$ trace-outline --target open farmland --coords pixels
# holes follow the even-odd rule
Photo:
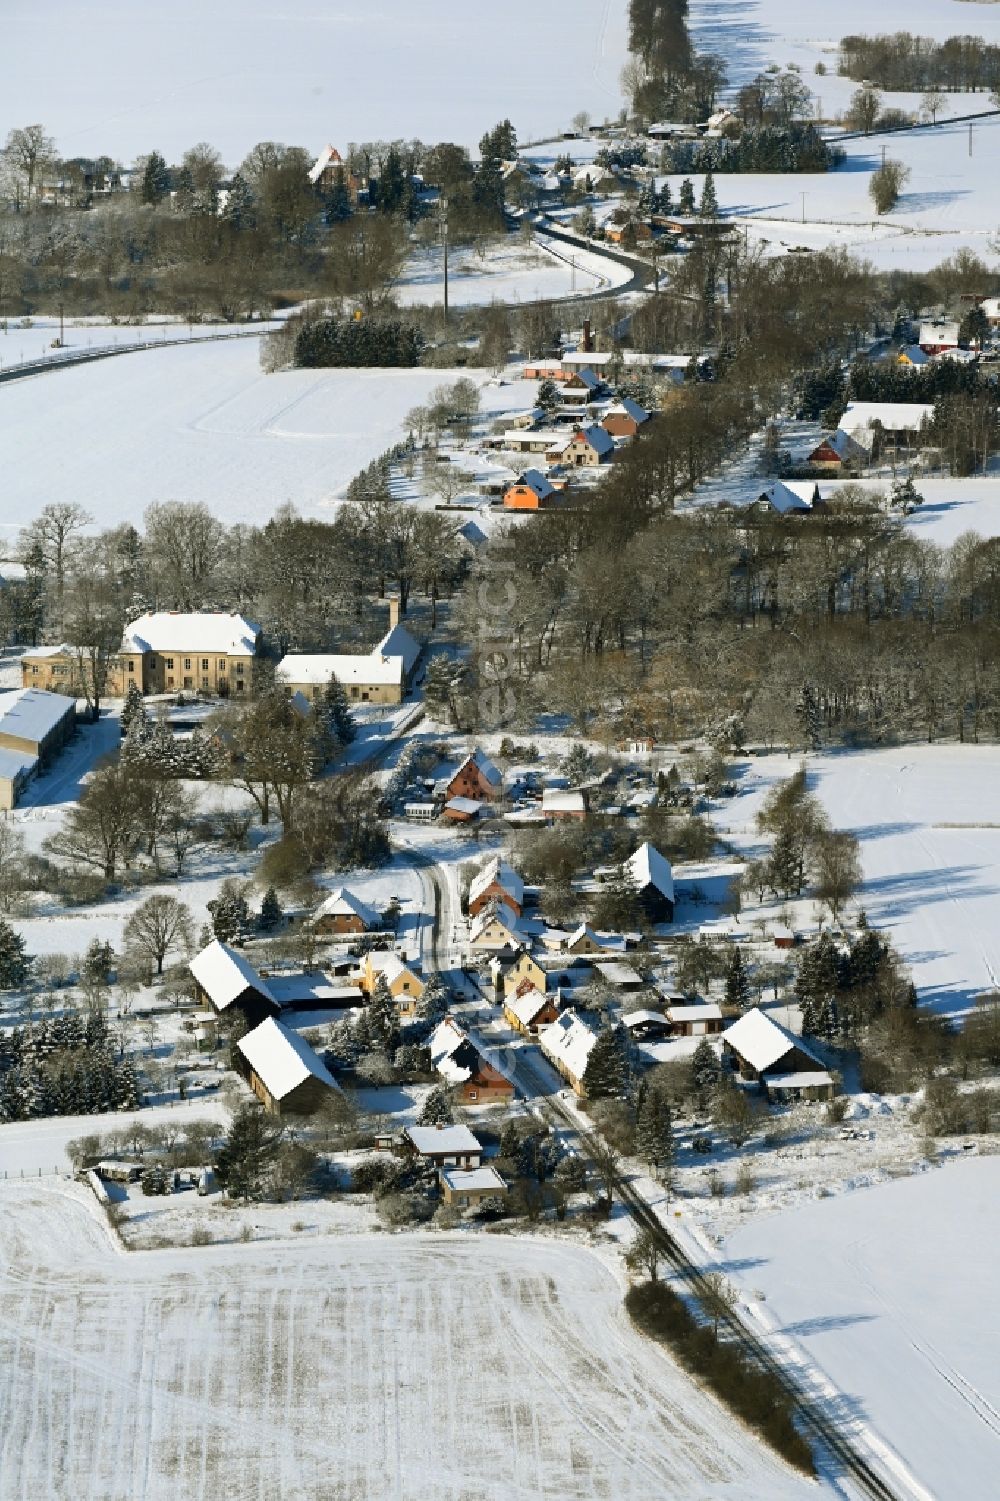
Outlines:
[[[1000,1305],[995,1294],[995,1249],[1000,1231],[1000,1159],[995,1157],[954,1163],[941,1170],[758,1220],[728,1238],[725,1254],[741,1268],[744,1285],[767,1295],[761,1313],[768,1327],[803,1346],[810,1361],[840,1388],[844,1430],[868,1420],[905,1459],[908,1468],[935,1501],[982,1501],[995,1494],[1000,1447],[1000,1367],[995,1356],[1000,1335]]]
[[[810,786],[822,799],[834,827],[852,831],[860,841],[865,878],[857,899],[875,926],[887,929],[910,968],[921,999],[943,1013],[961,1015],[981,991],[1000,987],[1000,883],[996,877],[1000,852],[1000,754],[994,746],[948,745],[912,745],[896,749],[810,756],[806,762]],[[754,820],[769,786],[793,774],[798,761],[777,755],[753,761],[742,778],[738,798],[723,804],[718,815],[720,827],[744,848],[755,843]]]
[[[203,502],[223,523],[264,523],[288,501],[304,514],[328,516],[348,483],[365,465],[405,435],[406,413],[458,373],[425,368],[396,370],[299,370],[264,376],[259,367],[257,339],[198,346],[157,349],[16,382],[0,390],[4,445],[4,477],[7,494],[16,498],[0,518],[0,543],[11,536],[57,494],[70,494],[104,526],[140,521],[144,508],[153,501]],[[525,390],[515,385],[484,390],[484,406],[511,407],[526,403]],[[97,432],[106,434],[107,444],[93,441]]]
[[[45,69],[19,65],[37,48],[38,10],[31,0],[10,0],[4,7],[5,37],[4,99],[8,121],[43,119],[69,155],[103,150],[129,159],[155,146],[172,161],[197,140],[208,139],[234,167],[256,141],[270,139],[319,148],[326,143],[398,138],[455,141],[472,147],[495,121],[509,114],[524,138],[555,133],[582,107],[599,117],[616,113],[620,103],[618,73],[627,56],[627,0],[577,0],[570,25],[561,7],[540,8],[530,0],[509,0],[501,12],[455,0],[383,0],[376,6],[318,6],[314,0],[284,0],[280,6],[237,0],[179,0],[168,9],[147,11],[140,26],[128,24],[120,0],[98,0],[80,27],[76,0],[45,0]],[[525,47],[550,61],[544,73],[525,68]]]
[[[784,1501],[814,1493],[751,1441],[659,1353],[629,1329],[616,1282],[592,1254],[574,1247],[506,1239],[470,1244],[459,1237],[353,1237],[308,1244],[235,1245],[115,1255],[95,1214],[77,1199],[41,1188],[4,1185],[0,1198],[0,1499],[69,1495],[96,1501],[268,1497],[283,1501],[360,1501],[364,1498],[525,1501],[602,1497],[705,1501],[754,1496]]]

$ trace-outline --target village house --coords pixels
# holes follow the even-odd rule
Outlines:
[[[666,1013],[673,1036],[694,1037],[718,1034],[723,1030],[723,1019],[721,1009],[718,1004],[711,1002],[692,1002],[668,1007]]]
[[[670,862],[646,840],[625,863],[625,869],[636,889],[639,903],[648,922],[655,924],[672,922],[674,915],[674,884]]]
[[[234,1063],[268,1112],[280,1116],[313,1114],[341,1092],[334,1078],[314,1050],[293,1030],[269,1017],[238,1041],[234,1054]]]
[[[266,1019],[276,1016],[281,1007],[266,982],[247,958],[219,940],[213,940],[190,961],[189,970],[195,982],[197,999],[200,1005],[209,1004],[217,1015],[239,1012],[253,1028]]]
[[[260,627],[237,614],[218,612],[187,613],[162,611],[145,614],[126,628],[119,652],[109,660],[105,696],[122,698],[133,683],[146,695],[185,691],[220,696],[249,696],[253,690],[253,668],[261,643]],[[22,682],[25,687],[57,688],[79,695],[82,691],[81,654],[85,662],[87,653],[67,644],[33,649],[21,656]]]
[[[593,929],[588,924],[584,923],[571,933],[564,946],[564,951],[573,955],[590,955],[603,952],[605,944]]]
[[[924,352],[919,345],[908,345],[901,350],[897,357],[897,363],[916,368],[922,368],[930,364],[932,357]]]
[[[430,1038],[429,1047],[432,1067],[451,1088],[452,1095],[464,1105],[506,1103],[514,1097],[514,1084],[499,1071],[486,1061],[466,1033],[449,1017],[441,1021]]]
[[[467,909],[470,916],[476,916],[485,907],[496,901],[504,903],[520,918],[524,905],[524,884],[519,874],[498,855],[488,860],[471,882],[469,890]]]
[[[635,991],[643,989],[646,983],[642,975],[630,965],[619,960],[596,960],[594,967],[608,985],[615,989],[626,991]]]
[[[559,495],[556,489],[542,473],[535,469],[529,469],[512,485],[504,492],[503,499],[504,507],[511,510],[532,511],[545,508],[558,501]]]
[[[352,206],[356,207],[361,199],[367,199],[369,190],[368,185],[359,175],[348,168],[340,152],[333,146],[328,144],[321,152],[308,174],[309,182],[322,193],[330,193],[339,183],[343,183]]]
[[[777,480],[762,491],[756,502],[757,509],[773,511],[780,515],[809,514],[814,508],[818,494],[818,486],[812,481],[805,483]]]
[[[382,921],[378,913],[363,903],[346,888],[340,887],[331,892],[312,915],[311,925],[316,933],[323,935],[343,935],[365,933],[382,928]]]
[[[545,818],[555,821],[584,819],[588,810],[587,796],[584,791],[577,789],[559,789],[543,788],[541,812]]]
[[[560,1010],[557,995],[547,995],[530,983],[525,982],[518,990],[504,999],[503,1012],[505,1019],[513,1029],[525,1035],[537,1036],[540,1027],[549,1025],[558,1018]]]
[[[9,811],[14,808],[25,787],[32,777],[49,766],[76,731],[76,699],[46,690],[23,689],[0,694],[0,811]]]
[[[608,408],[599,423],[612,438],[635,438],[641,429],[650,419],[650,413],[632,398],[626,397]]]
[[[515,909],[502,902],[487,905],[474,917],[471,924],[469,942],[472,949],[483,951],[498,951],[519,943],[522,937],[519,926],[519,916]]]
[[[593,401],[604,385],[603,380],[588,367],[573,371],[567,375],[559,388],[559,396],[563,403],[570,407],[585,405]]]
[[[826,437],[809,453],[807,461],[810,466],[835,475],[846,472],[857,473],[868,463],[869,453],[860,441],[847,432],[839,429],[834,433]]]
[[[411,684],[423,648],[399,622],[399,601],[393,598],[389,603],[389,630],[370,652],[354,654],[286,654],[275,670],[275,681],[313,702],[322,698],[334,676],[341,683],[348,698],[353,701],[380,704],[402,704]]]
[[[447,782],[445,788],[445,796],[449,801],[460,798],[478,802],[491,802],[501,795],[503,775],[483,751],[476,749],[466,757]]]
[[[583,1081],[588,1059],[599,1035],[589,1027],[575,1011],[569,1010],[562,1013],[555,1021],[539,1030],[538,1037],[540,1048],[547,1059],[567,1081],[577,1096],[584,1097],[586,1092]]]
[[[508,1186],[500,1174],[490,1165],[469,1170],[457,1168],[441,1168],[439,1176],[444,1201],[458,1208],[476,1208],[486,1199],[507,1195]]]
[[[815,1053],[797,1036],[786,1029],[758,1007],[753,1007],[722,1034],[724,1056],[743,1080],[759,1083],[767,1098],[783,1102],[796,1099],[831,1100],[835,1093],[833,1079]]]
[[[513,994],[526,983],[530,984],[543,991],[547,988],[547,972],[535,957],[525,948],[521,946],[507,963],[501,963],[501,967],[496,978],[502,978],[503,992],[505,996]]]
[[[933,403],[877,402],[850,402],[840,420],[839,430],[849,434],[869,455],[873,452],[877,439],[882,447],[911,449],[919,445],[922,432],[933,416]]]
[[[960,341],[959,332],[960,326],[957,320],[931,319],[921,322],[917,342],[921,350],[927,355],[935,355],[958,348]]]
[[[1000,297],[989,297],[982,300],[979,305],[991,328],[995,330],[1000,326]]]
[[[559,447],[558,461],[576,468],[583,467],[587,468],[598,467],[613,456],[615,445],[611,435],[602,427],[595,423],[587,427],[578,429],[567,442]],[[555,457],[555,445],[549,452],[551,457]]]
[[[449,1125],[438,1124],[431,1126],[410,1126],[405,1129],[404,1137],[412,1152],[424,1162],[437,1168],[451,1167],[466,1168],[478,1168],[482,1160],[483,1148],[473,1133],[465,1125]]]
[[[418,1005],[424,993],[425,985],[417,966],[406,963],[395,950],[373,950],[365,954],[359,982],[366,996],[370,998],[374,991],[379,977],[384,979],[402,1017],[408,1018],[416,1015]]]

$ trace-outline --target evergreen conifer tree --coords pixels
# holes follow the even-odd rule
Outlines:
[[[695,197],[693,185],[690,179],[685,178],[681,185],[678,202],[678,214],[682,216],[693,216],[695,212]]]
[[[699,1042],[692,1056],[691,1064],[692,1080],[695,1089],[703,1100],[716,1088],[720,1081],[722,1072],[721,1064],[717,1053],[707,1037],[703,1037]]]
[[[795,983],[795,992],[801,1008],[803,1032],[818,1036],[832,1036],[831,1027],[836,1031],[836,1007],[839,984],[839,962],[836,948],[828,932],[823,932],[817,941],[805,950],[799,965]]]
[[[30,958],[26,955],[24,939],[14,930],[6,919],[0,918],[0,990],[11,990],[22,986],[26,981],[30,966]]]
[[[234,229],[241,231],[255,228],[257,223],[256,204],[254,195],[247,180],[240,172],[236,172],[231,181],[223,217]]]
[[[655,1170],[669,1168],[674,1158],[674,1145],[671,1114],[668,1100],[663,1090],[651,1088],[646,1091],[638,1111],[636,1127],[636,1146],[638,1154]]]
[[[360,1019],[364,1024],[370,1045],[392,1060],[399,1043],[400,1027],[397,1007],[384,976],[378,975],[372,996]]]
[[[230,1196],[247,1202],[263,1197],[284,1136],[283,1128],[270,1120],[258,1105],[249,1103],[242,1106],[234,1117],[215,1164],[216,1175]]]
[[[727,1006],[738,1009],[741,1013],[750,1007],[752,998],[750,985],[740,947],[734,943],[730,950],[725,983],[725,997]]]
[[[611,1097],[622,1098],[628,1093],[631,1077],[627,1038],[624,1027],[621,1023],[604,1029],[598,1036],[591,1050],[584,1073],[583,1082],[587,1096],[592,1099]]]
[[[699,217],[703,219],[714,219],[718,217],[719,211],[718,201],[712,172],[708,171],[705,175],[699,209]]]
[[[268,932],[279,926],[284,916],[284,912],[274,887],[270,886],[266,891],[262,900],[257,922],[257,926],[261,931]]]
[[[170,177],[165,160],[160,153],[154,150],[148,157],[144,168],[141,189],[141,201],[146,204],[157,204],[165,197],[170,188]]]
[[[446,1086],[438,1085],[430,1091],[424,1102],[418,1118],[418,1124],[422,1126],[451,1125],[454,1119],[450,1093]]]
[[[356,735],[356,727],[345,689],[336,674],[332,674],[324,692],[321,714],[328,734],[338,749],[351,743]]]
[[[120,716],[120,726],[123,739],[127,737],[134,724],[144,727],[148,724],[148,717],[142,693],[137,683],[133,680],[128,686]]]

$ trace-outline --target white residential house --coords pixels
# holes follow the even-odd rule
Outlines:
[[[567,1010],[552,1023],[539,1029],[538,1037],[539,1044],[544,1055],[570,1084],[576,1094],[582,1097],[585,1093],[584,1076],[590,1054],[599,1036],[574,1010]]]

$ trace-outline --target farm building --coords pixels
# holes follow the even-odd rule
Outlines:
[[[483,1152],[481,1144],[475,1136],[466,1126],[437,1124],[432,1126],[410,1126],[405,1129],[404,1137],[411,1150],[424,1161],[438,1168],[450,1167],[475,1168],[480,1165]]]
[[[311,925],[318,934],[329,935],[358,934],[380,929],[381,919],[378,913],[363,903],[346,888],[340,887],[333,891],[323,902],[312,916]]]
[[[810,514],[818,498],[818,487],[812,481],[804,484],[777,480],[760,493],[756,503],[759,508],[768,508],[780,515],[799,514]]]
[[[14,808],[28,780],[51,762],[74,733],[76,725],[76,700],[63,694],[29,688],[0,694],[0,811],[8,811]]]
[[[918,445],[924,425],[932,420],[934,404],[915,402],[850,402],[841,418],[838,430],[847,433],[870,454],[877,432],[885,443],[898,447],[914,447]]]
[[[625,868],[636,889],[640,905],[648,921],[652,923],[672,922],[674,915],[674,884],[670,862],[647,841],[643,843],[625,863]]]
[[[463,1105],[505,1102],[513,1098],[514,1088],[512,1082],[486,1061],[464,1031],[450,1018],[445,1018],[437,1027],[431,1037],[429,1044],[432,1065]]]
[[[544,1055],[570,1084],[576,1094],[581,1097],[585,1095],[583,1080],[588,1060],[598,1035],[571,1009],[560,1015],[553,1023],[540,1029],[538,1034],[539,1044]]]
[[[199,1003],[210,1005],[218,1015],[239,1011],[253,1028],[267,1018],[273,1018],[281,1009],[270,988],[248,959],[229,946],[214,939],[191,960],[189,968],[194,979]]]
[[[468,911],[470,916],[475,916],[486,906],[495,901],[502,902],[520,916],[524,905],[524,884],[519,874],[498,856],[493,856],[483,867],[470,884],[468,900]]]
[[[813,467],[832,474],[858,471],[866,465],[870,452],[848,432],[839,429],[834,433],[824,439],[809,453],[807,462]]]
[[[268,1112],[278,1115],[312,1114],[340,1092],[339,1086],[315,1051],[296,1033],[273,1018],[268,1018],[238,1041],[235,1056],[237,1064],[250,1086]]]
[[[409,689],[422,647],[398,621],[398,600],[392,599],[390,603],[390,629],[370,652],[353,654],[289,654],[282,658],[275,671],[276,681],[312,701],[322,698],[332,678],[336,677],[352,701],[385,704],[400,704]]]
[[[460,1208],[476,1207],[486,1199],[507,1194],[508,1186],[496,1169],[488,1165],[473,1169],[441,1168],[440,1179],[444,1201]]]
[[[722,1034],[724,1055],[744,1080],[758,1082],[769,1099],[832,1099],[834,1094],[833,1080],[819,1059],[799,1037],[787,1030],[760,1008],[754,1007]]]

